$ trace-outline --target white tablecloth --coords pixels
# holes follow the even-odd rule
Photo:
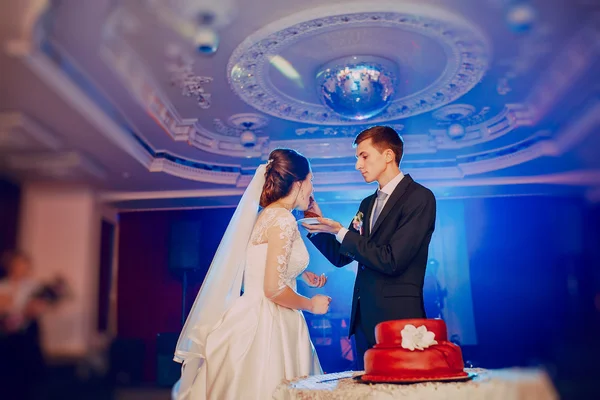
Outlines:
[[[375,399],[379,400],[398,399],[468,399],[503,400],[526,399],[558,399],[559,397],[549,377],[542,370],[522,369],[514,369],[499,370],[469,369],[465,371],[478,373],[475,378],[466,382],[432,382],[413,384],[366,384],[355,381],[352,377],[363,373],[357,372],[345,372],[307,377],[282,383],[276,390],[273,398],[277,400],[289,400],[293,399],[306,400],[334,400]],[[330,381],[337,378],[342,379]]]

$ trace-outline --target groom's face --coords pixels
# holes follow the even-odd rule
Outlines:
[[[362,175],[364,180],[368,183],[370,183],[378,180],[381,175],[386,169],[387,163],[385,154],[378,151],[373,145],[371,139],[367,139],[358,144],[356,148],[356,155],[357,161],[355,167]]]

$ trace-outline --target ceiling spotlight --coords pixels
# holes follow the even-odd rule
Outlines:
[[[507,12],[507,22],[509,26],[513,31],[518,33],[527,31],[531,29],[537,18],[537,14],[535,8],[531,5],[527,3],[518,3],[510,6]]]
[[[219,37],[217,33],[214,29],[207,27],[199,27],[194,38],[194,41],[197,51],[202,54],[208,55],[213,54],[217,51],[219,44]]]
[[[247,148],[251,148],[255,146],[257,141],[257,137],[255,133],[250,130],[246,130],[241,133],[240,137],[240,141],[243,146]]]
[[[465,136],[465,128],[462,124],[458,123],[452,123],[448,128],[447,132],[449,137],[453,139],[459,139]]]

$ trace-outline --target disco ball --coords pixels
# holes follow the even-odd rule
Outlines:
[[[397,66],[389,60],[380,57],[370,56],[353,56],[334,60],[324,65],[317,73],[318,94],[323,104],[337,114],[350,120],[366,120],[379,114],[391,104],[394,96],[397,79]]]

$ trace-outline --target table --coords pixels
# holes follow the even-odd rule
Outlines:
[[[550,399],[554,400],[560,398],[550,379],[544,371],[535,369],[524,369],[518,368],[494,370],[478,369],[466,369],[467,372],[474,372],[478,375],[472,380],[465,382],[432,382],[413,384],[366,384],[355,381],[352,377],[363,374],[352,371],[299,378],[292,381],[286,381],[279,385],[275,391],[273,398],[277,400],[343,400],[374,399],[378,400],[399,399],[477,399],[494,400],[537,399],[535,400]]]

